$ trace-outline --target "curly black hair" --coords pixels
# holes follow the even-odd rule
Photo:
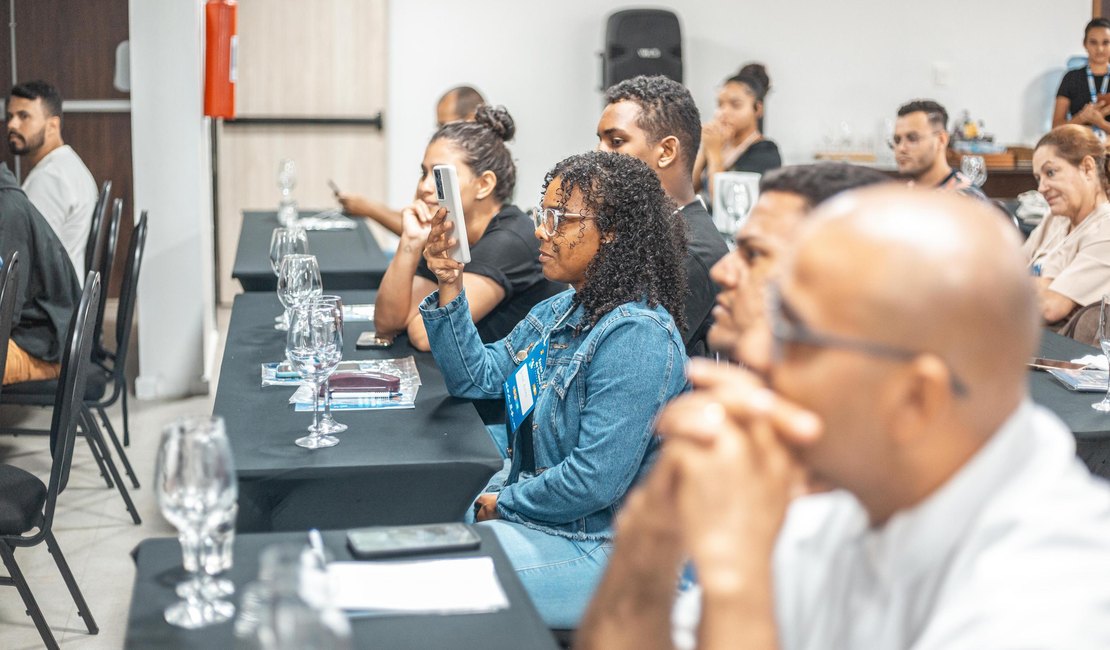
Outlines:
[[[602,239],[598,252],[586,267],[584,284],[574,298],[585,308],[588,323],[595,324],[603,316],[624,303],[644,301],[650,306],[662,305],[670,314],[680,329],[686,330],[684,311],[687,288],[685,271],[686,237],[682,219],[674,216],[675,206],[665,193],[655,172],[640,160],[631,156],[599,151],[592,151],[570,157],[556,164],[545,176],[543,193],[556,178],[560,184],[559,206],[564,208],[574,191],[578,191],[584,203],[583,212],[595,216]]]
[[[674,135],[678,140],[680,148],[688,173],[692,173],[700,144],[702,128],[700,114],[691,93],[684,85],[662,75],[650,76],[641,75],[621,82],[609,88],[605,94],[606,105],[622,101],[631,101],[639,105],[641,110],[637,126],[643,130],[653,146],[666,137]]]
[[[486,171],[493,171],[497,180],[493,193],[494,198],[503,203],[508,201],[512,196],[516,180],[516,166],[505,143],[515,136],[515,123],[506,108],[502,106],[482,105],[477,107],[474,120],[450,122],[439,128],[429,141],[429,145],[440,139],[448,139],[463,153],[464,160],[476,176]]]

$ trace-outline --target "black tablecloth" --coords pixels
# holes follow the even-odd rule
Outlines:
[[[309,252],[317,256],[325,291],[377,289],[389,262],[363,219],[356,219],[357,227],[353,230],[308,232]],[[232,277],[239,280],[245,291],[276,291],[276,281],[269,259],[269,247],[273,229],[280,226],[274,211],[244,211],[242,228],[232,273]],[[316,211],[306,211],[301,214],[310,215]]]
[[[1069,391],[1046,371],[1030,371],[1030,390],[1033,400],[1055,412],[1068,426],[1076,437],[1078,454],[1096,475],[1110,477],[1110,414],[1100,413],[1091,408],[1091,404],[1100,400],[1102,395],[1097,393]],[[1046,330],[1041,342],[1040,357],[1067,360],[1101,352],[1094,348]]]
[[[273,330],[273,317],[281,311],[275,294],[247,293],[235,298],[213,412],[225,418],[240,483],[239,528],[246,533],[274,530],[330,529],[382,524],[425,523],[460,519],[488,479],[503,463],[471,402],[449,397],[444,381],[430,354],[415,352],[402,337],[392,349],[355,351],[357,333],[373,328],[370,322],[349,323],[345,328],[344,359],[415,357],[422,381],[414,410],[344,411],[335,416],[350,428],[338,436],[342,442],[328,449],[307,450],[293,444],[311,422],[311,413],[294,413],[288,402],[293,386],[260,387],[260,363],[284,359],[284,333]],[[348,304],[373,303],[373,292],[340,292]]]
[[[558,647],[535,610],[492,533],[477,526],[483,542],[479,550],[422,557],[492,556],[510,605],[509,609],[485,614],[357,617],[351,619],[354,647],[396,650],[442,648],[497,650],[553,649]],[[125,648],[137,650],[173,648],[223,649],[237,647],[231,622],[193,631],[176,628],[164,622],[164,608],[175,601],[174,586],[184,578],[180,548],[176,539],[147,539],[137,547],[137,569],[127,627]],[[259,554],[264,547],[273,543],[306,541],[305,533],[268,533],[238,536],[235,543],[234,567],[226,576],[236,584],[236,605],[245,585],[257,578]],[[343,531],[323,533],[325,545],[337,560],[351,560]]]

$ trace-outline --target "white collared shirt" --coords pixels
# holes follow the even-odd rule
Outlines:
[[[843,491],[805,497],[792,504],[776,547],[774,562],[776,612],[781,650],[865,650],[895,648],[919,650],[1005,648],[1110,649],[1110,489],[1076,458],[1073,436],[1053,414],[1027,400],[961,470],[922,503],[896,514],[880,529],[870,529],[866,513],[855,497]],[[674,611],[676,646],[692,648],[701,597],[696,587],[680,595]]]
[[[69,145],[62,145],[49,153],[28,173],[22,184],[22,188],[32,203],[50,225],[66,250],[79,280],[83,284],[85,272],[85,253],[98,192],[95,180],[81,159]]]

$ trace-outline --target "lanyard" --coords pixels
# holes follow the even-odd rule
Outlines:
[[[1099,94],[1106,94],[1110,85],[1110,69],[1102,79],[1101,89],[1097,95],[1095,89],[1094,76],[1091,68],[1088,64],[1086,68],[1086,72],[1091,104],[1097,104],[1097,98]]]

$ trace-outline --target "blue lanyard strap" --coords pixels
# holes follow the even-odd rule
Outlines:
[[[1099,94],[1106,94],[1110,85],[1110,69],[1102,80],[1100,92],[1096,94],[1095,88],[1094,77],[1091,67],[1088,65],[1086,68],[1086,73],[1091,103],[1093,104],[1097,104],[1097,98]]]

